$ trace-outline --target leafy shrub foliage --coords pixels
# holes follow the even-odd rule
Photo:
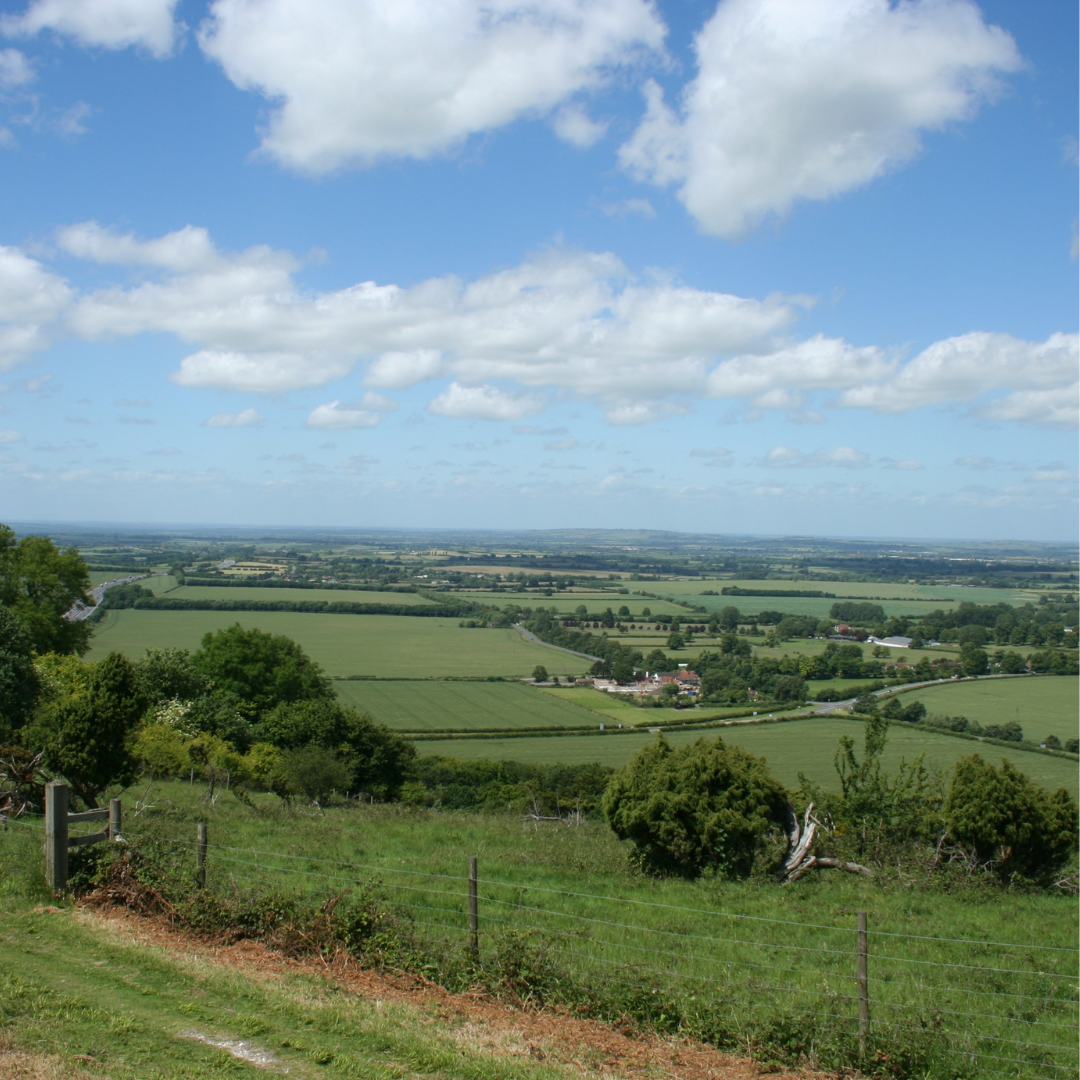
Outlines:
[[[604,814],[618,837],[634,841],[636,862],[646,871],[694,878],[707,869],[739,877],[748,874],[769,830],[783,823],[787,800],[785,789],[770,775],[764,761],[738,747],[727,747],[719,737],[713,744],[701,739],[675,751],[663,737],[645,748],[612,778],[603,801]]]
[[[952,783],[944,809],[945,820],[952,838],[965,849],[972,864],[986,865],[1004,878],[1019,875],[1029,879],[1046,881],[1060,871],[1076,851],[1078,835],[1078,812],[1076,803],[1064,788],[1051,793],[1031,782],[1029,778],[1004,759],[997,769],[977,754],[959,760],[955,768]]]
[[[216,687],[235,696],[243,713],[253,719],[280,704],[312,700],[332,701],[335,696],[330,682],[321,669],[293,639],[235,625],[229,628],[204,635],[200,650],[192,656],[193,667],[213,681]]]

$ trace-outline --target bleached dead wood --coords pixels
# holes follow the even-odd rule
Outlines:
[[[785,883],[794,881],[813,868],[835,868],[873,878],[874,874],[872,870],[860,864],[826,856],[816,856],[810,853],[817,835],[818,823],[812,817],[813,803],[807,806],[801,826],[793,806],[788,802],[786,809],[785,831],[788,837],[788,846],[781,867],[776,876],[778,881]]]

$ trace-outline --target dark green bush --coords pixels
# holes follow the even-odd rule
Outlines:
[[[713,744],[701,739],[675,751],[662,736],[644,749],[610,780],[603,802],[604,813],[617,836],[635,843],[635,861],[647,872],[677,874],[691,879],[708,870],[740,877],[750,873],[755,857],[770,830],[783,823],[788,798],[784,789],[770,774],[764,761],[737,747],[727,747],[719,737]]]

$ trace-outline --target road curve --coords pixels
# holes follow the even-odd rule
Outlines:
[[[513,624],[513,628],[519,631],[526,640],[541,646],[559,651],[584,659],[592,661],[602,661],[603,658],[589,654],[579,652],[545,642],[543,641],[519,624]]]

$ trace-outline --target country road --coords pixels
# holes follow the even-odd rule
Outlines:
[[[105,591],[112,587],[125,584],[144,579],[152,575],[140,574],[104,582],[92,588],[88,594],[93,602],[90,606],[77,601],[64,616],[70,621],[82,621],[88,618],[96,609],[103,599]]]
[[[519,631],[526,640],[550,649],[554,649],[577,657],[594,661],[602,661],[603,658],[579,652],[545,642],[540,639],[526,629],[520,624],[513,624],[513,628]]]

